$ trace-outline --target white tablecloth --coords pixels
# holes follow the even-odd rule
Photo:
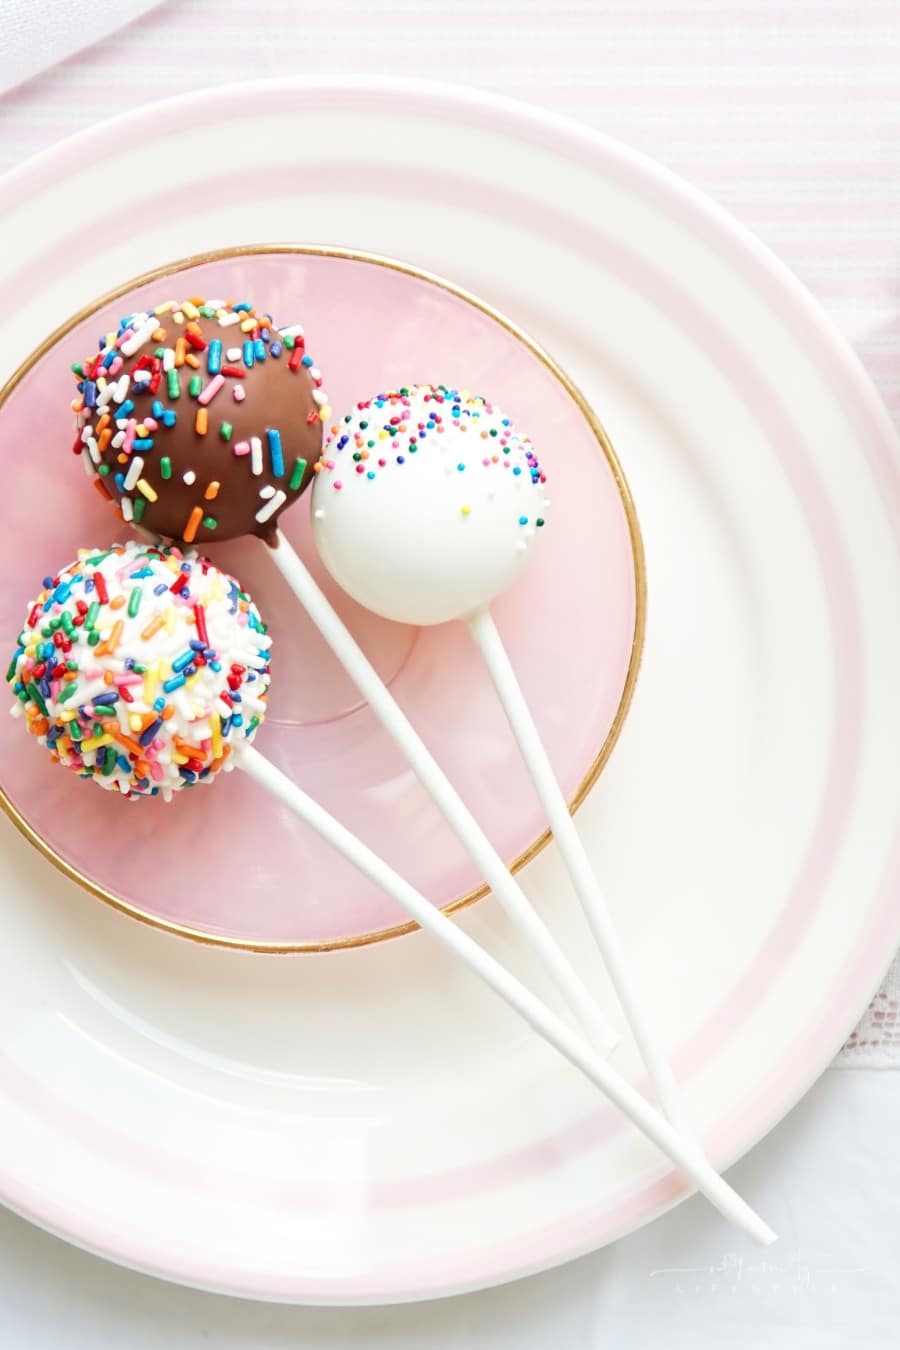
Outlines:
[[[895,415],[900,417],[900,301],[897,266],[900,204],[900,0],[696,0],[689,5],[656,0],[331,0],[326,4],[233,0],[124,0],[118,5],[85,6],[76,0],[0,0],[0,91],[0,170],[115,112],[188,90],[244,78],[323,71],[433,76],[493,89],[567,113],[649,152],[727,205],[791,265],[854,344]],[[605,1253],[507,1289],[420,1308],[336,1312],[267,1308],[171,1289],[75,1252],[0,1210],[0,1345],[13,1348],[190,1347],[381,1347],[592,1350],[596,1347],[844,1347],[851,1343],[873,1350],[895,1344],[900,1316],[900,1148],[900,1074],[872,1070],[900,1066],[900,969],[898,965],[834,1067],[784,1125],[735,1170],[735,1179],[783,1235],[774,1253],[750,1262],[731,1253],[719,1222],[697,1200]]]

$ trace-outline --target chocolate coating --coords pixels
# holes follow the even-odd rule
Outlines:
[[[324,420],[329,414],[320,375],[305,352],[302,334],[289,346],[267,318],[260,315],[249,329],[254,310],[196,301],[175,303],[166,313],[146,312],[122,319],[117,333],[102,340],[99,354],[80,370],[76,408],[81,450],[88,466],[112,499],[119,502],[124,520],[162,538],[198,544],[254,533],[272,543],[280,514],[306,490],[321,452]],[[228,360],[227,350],[241,348],[241,357]]]

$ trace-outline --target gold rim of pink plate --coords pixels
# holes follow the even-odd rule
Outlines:
[[[635,620],[629,663],[619,704],[609,732],[568,803],[572,814],[581,806],[605,766],[620,735],[632,699],[643,652],[646,617],[646,575],[643,542],[633,497],[609,437],[581,390],[539,343],[502,313],[472,293],[438,275],[402,261],[362,251],[320,244],[264,243],[223,248],[193,255],[144,272],[93,300],[55,329],[21,364],[0,390],[0,409],[30,369],[72,329],[107,304],[147,284],[170,277],[203,264],[256,255],[277,254],[335,258],[386,268],[419,279],[448,293],[481,312],[512,336],[555,377],[586,421],[613,475],[627,521],[632,554],[635,589]],[[25,838],[65,876],[113,908],[147,925],[205,944],[260,953],[321,952],[365,946],[416,931],[419,925],[411,922],[347,938],[315,942],[265,942],[219,935],[166,920],[113,894],[60,855],[29,823],[0,786],[0,807]],[[538,855],[552,838],[548,827],[507,866],[513,875]],[[442,906],[444,914],[456,913],[489,894],[488,885],[482,884]]]

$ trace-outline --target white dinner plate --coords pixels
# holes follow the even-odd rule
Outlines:
[[[0,377],[74,310],[133,275],[192,252],[276,239],[346,246],[404,259],[466,287],[528,330],[581,386],[608,429],[635,496],[647,553],[649,608],[644,664],[631,712],[613,757],[579,818],[710,1155],[723,1167],[759,1140],[809,1086],[861,1013],[900,939],[897,746],[900,741],[899,447],[886,413],[858,363],[795,279],[729,217],[655,164],[579,126],[509,101],[435,84],[319,79],[222,89],[146,109],[72,139],[27,164],[0,184]],[[145,928],[86,897],[4,824],[0,854],[0,1197],[21,1213],[87,1248],[167,1278],[234,1293],[306,1302],[394,1301],[462,1291],[535,1271],[610,1241],[683,1197],[687,1184],[570,1069],[423,935],[327,955],[264,956],[212,949]],[[552,847],[524,872],[527,890],[616,1014]],[[490,899],[459,921],[551,997]],[[626,1041],[615,1062],[638,1079],[637,1059]]]

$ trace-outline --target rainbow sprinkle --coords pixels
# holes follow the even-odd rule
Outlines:
[[[264,717],[269,684],[269,638],[256,606],[235,580],[193,552],[132,542],[96,552],[82,549],[76,561],[55,576],[45,578],[43,589],[30,607],[6,676],[15,697],[13,711],[59,764],[129,798],[160,795],[167,800],[179,789],[210,780],[221,769],[230,769],[234,744],[252,739]]]

